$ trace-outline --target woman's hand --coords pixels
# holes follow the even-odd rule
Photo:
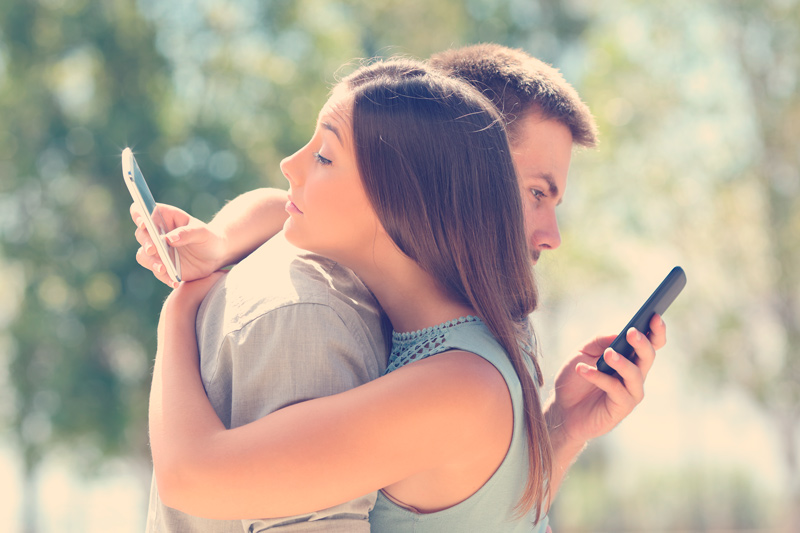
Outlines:
[[[200,305],[213,286],[226,272],[218,271],[206,277],[195,281],[182,283],[176,290],[171,293],[163,305],[158,325],[158,353],[161,353],[165,335],[177,330],[176,324],[188,323],[192,325],[192,331]]]
[[[165,239],[167,245],[176,249],[180,256],[181,276],[182,281],[190,281],[204,278],[224,266],[227,245],[225,237],[214,231],[211,226],[195,218],[178,208],[164,204],[157,204],[163,218],[167,232]],[[155,277],[175,289],[179,284],[170,280],[135,203],[130,206],[130,214],[137,227],[134,235],[141,246],[137,251],[136,259],[139,264],[154,273]]]
[[[210,275],[198,280],[183,283],[174,291],[169,296],[166,301],[162,310],[162,319],[163,321],[165,312],[180,314],[189,314],[196,315],[200,305],[210,290],[227,272],[222,271],[216,271]]]

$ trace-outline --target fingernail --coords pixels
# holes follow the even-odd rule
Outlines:
[[[616,352],[612,350],[609,350],[611,360],[616,362],[617,361],[620,359],[620,355]]]
[[[155,266],[154,264],[154,268],[157,273],[161,273],[163,268],[163,265],[159,264],[156,264]]]
[[[173,234],[175,235],[170,235],[168,236],[168,240],[173,243],[178,241],[180,239],[180,235],[178,234]]]

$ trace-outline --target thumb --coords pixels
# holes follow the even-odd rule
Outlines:
[[[165,235],[166,239],[170,246],[177,248],[180,247],[205,242],[209,237],[207,229],[203,226],[197,227],[193,227],[190,225],[177,228]]]

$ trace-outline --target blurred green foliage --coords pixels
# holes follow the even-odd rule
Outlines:
[[[4,122],[0,147],[2,175],[0,229],[2,267],[7,276],[3,342],[15,392],[9,418],[31,468],[51,445],[82,446],[91,461],[112,454],[146,453],[145,404],[158,308],[167,291],[138,267],[133,259],[136,246],[126,212],[130,201],[121,182],[119,152],[131,145],[156,198],[209,220],[227,198],[265,184],[284,186],[278,168],[279,159],[303,145],[336,74],[375,54],[401,53],[424,57],[434,51],[480,38],[524,37],[537,23],[533,17],[514,17],[515,12],[543,15],[539,25],[561,19],[560,6],[555,2],[532,8],[520,2],[390,2],[383,4],[321,0],[260,2],[187,2],[60,0],[29,2],[3,1],[0,36],[0,108]],[[427,22],[447,21],[448,32],[432,32]],[[413,48],[396,48],[396,42],[414,43]]]
[[[85,468],[117,455],[147,459],[146,408],[158,310],[168,291],[134,263],[135,243],[127,213],[130,200],[122,183],[119,153],[131,145],[156,197],[208,221],[226,200],[260,185],[284,186],[277,163],[305,142],[332,82],[364,57],[398,54],[420,57],[453,46],[488,40],[520,47],[561,68],[593,109],[601,129],[601,149],[576,158],[567,203],[562,207],[563,250],[544,263],[551,309],[601,284],[623,284],[644,257],[684,262],[694,290],[676,304],[674,327],[687,333],[676,341],[716,383],[741,386],[776,422],[789,468],[798,473],[797,429],[800,410],[800,247],[800,151],[798,2],[793,0],[654,3],[620,0],[594,4],[580,0],[355,1],[323,0],[172,0],[0,0],[0,367],[8,367],[7,387],[0,387],[0,422],[13,431],[29,473],[52,448],[69,448]],[[579,476],[584,500],[567,491],[566,500],[599,512],[613,512],[591,498],[592,457]],[[728,483],[733,509],[752,496],[739,478]],[[657,486],[680,488],[678,479],[652,481],[645,493]],[[737,524],[754,525],[763,515],[744,513]],[[794,481],[791,507],[800,508],[800,486]],[[682,499],[671,508],[694,512]]]
[[[133,6],[125,3],[51,3],[18,2],[5,6],[1,17],[3,61],[0,110],[4,120],[0,222],[5,291],[13,294],[2,342],[15,391],[10,417],[25,454],[27,468],[31,469],[51,445],[59,443],[86,449],[89,458],[130,451],[131,445],[142,452],[147,440],[142,433],[148,368],[146,351],[153,345],[153,313],[157,313],[159,294],[149,279],[131,268],[132,247],[124,217],[128,201],[116,185],[119,168],[119,151],[129,138],[148,142],[142,149],[165,144],[157,118],[163,104],[159,96],[170,85],[166,63],[155,51],[153,29],[143,23]]]

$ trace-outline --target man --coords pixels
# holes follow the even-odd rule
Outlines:
[[[304,361],[291,355],[298,340],[310,337],[298,329],[317,319],[312,317],[317,301],[267,296],[276,284],[261,288],[258,284],[277,274],[278,285],[289,283],[296,276],[314,280],[319,293],[363,306],[354,314],[343,308],[334,313],[346,324],[355,319],[367,343],[348,340],[338,351],[324,344],[332,339],[324,326],[311,357],[349,360],[348,364],[327,363],[337,368],[318,368],[311,371],[327,378],[327,372],[338,371],[339,386],[355,386],[374,377],[375,355],[363,352],[364,344],[382,348],[375,302],[362,292],[358,280],[340,271],[344,283],[325,284],[327,269],[337,268],[319,257],[303,258],[312,262],[312,268],[298,269],[293,258],[268,274],[264,270],[276,245],[270,241],[234,268],[224,283],[209,294],[198,318],[203,377],[210,398],[221,419],[230,427],[239,426],[295,401],[339,392],[330,388],[307,388],[303,394],[287,395],[286,384],[300,385],[290,377],[296,368],[309,375]],[[518,50],[487,44],[442,52],[431,58],[431,64],[445,73],[466,80],[492,100],[504,116],[523,198],[526,234],[533,264],[543,251],[555,250],[561,244],[555,210],[563,198],[573,144],[592,147],[596,142],[595,125],[587,107],[556,70]],[[546,413],[554,449],[554,468],[550,494],[555,494],[566,471],[590,438],[607,433],[641,401],[643,383],[653,357],[642,357],[635,365],[623,360],[625,384],[592,368],[614,336],[600,338],[583,348],[558,374],[555,394],[547,404]],[[174,208],[163,206],[168,225],[175,229],[168,236],[172,246],[180,249],[184,280],[197,279],[246,255],[279,230],[284,219],[282,191],[263,189],[241,195],[230,203],[207,225]],[[288,519],[287,531],[335,530],[339,519],[350,520],[350,528],[359,523],[365,500],[356,505],[357,510],[332,510],[317,516]],[[170,284],[140,223],[136,237],[143,246],[136,260]],[[175,524],[198,520],[161,506],[154,487],[149,515],[173,517]],[[665,329],[660,319],[654,320],[651,342],[658,349],[665,343]],[[310,308],[303,316],[284,316],[291,307]],[[259,335],[249,335],[251,321],[264,322]],[[207,521],[208,530],[220,530],[224,524]],[[257,532],[266,522],[244,523]],[[345,348],[359,350],[348,359]],[[357,377],[346,377],[355,368]],[[289,279],[281,269],[290,269]],[[242,317],[229,322],[227,316]],[[271,377],[269,387],[261,383]],[[274,359],[284,362],[275,368]],[[385,361],[384,352],[376,358]]]
[[[469,82],[493,102],[503,115],[519,182],[524,211],[525,230],[532,263],[536,264],[542,252],[556,249],[561,243],[555,211],[565,192],[573,144],[589,148],[597,144],[596,125],[588,108],[557,70],[522,51],[493,44],[480,44],[438,53],[431,57],[430,64],[447,74]],[[553,394],[544,407],[554,453],[554,469],[550,496],[555,495],[567,470],[590,440],[611,430],[644,398],[643,382],[653,362],[647,355],[627,368],[624,384],[596,370],[596,361],[616,335],[596,338],[565,364],[557,375]],[[658,350],[666,343],[666,328],[660,317],[655,317],[651,323],[651,343]]]

